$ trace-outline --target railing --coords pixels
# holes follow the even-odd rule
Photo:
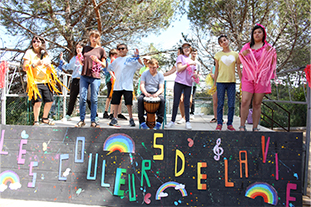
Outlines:
[[[274,123],[275,124],[283,129],[288,132],[290,132],[290,112],[288,111],[284,108],[275,102],[273,101],[270,103],[272,103],[280,109],[281,109],[286,113],[287,113],[288,120],[287,129],[282,125],[276,121],[274,119],[274,109],[269,106],[265,103],[263,102],[262,104],[266,107],[270,109],[272,115],[270,116],[272,117],[270,117],[262,111],[261,114],[268,119],[269,119],[271,126],[272,131],[274,127]],[[266,95],[265,98],[269,99]]]

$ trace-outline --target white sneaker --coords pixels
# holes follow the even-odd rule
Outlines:
[[[71,116],[67,115],[62,119],[63,122],[70,121],[71,121]]]
[[[191,130],[192,130],[192,127],[190,122],[186,122],[185,127],[186,129]]]
[[[194,114],[190,114],[190,119],[193,120],[194,120],[195,117]]]
[[[98,117],[96,117],[95,120],[96,123],[99,122],[100,118]]]
[[[166,125],[165,124],[165,128],[173,128],[175,125],[175,123],[171,121],[171,122]]]
[[[181,118],[178,122],[177,120],[177,124],[180,124],[185,123],[185,119],[183,118]]]

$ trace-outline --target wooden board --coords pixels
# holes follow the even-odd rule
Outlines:
[[[162,130],[117,129],[69,128],[17,126],[1,125],[0,156],[0,197],[7,198],[48,201],[109,206],[138,206],[142,205],[163,206],[282,206],[291,205],[302,206],[302,137],[302,133],[248,132],[233,132]],[[84,157],[81,163],[75,162],[75,156],[80,160],[82,153]],[[39,164],[30,170],[31,166],[35,161]],[[97,154],[97,168],[94,167]],[[96,171],[96,176],[93,180],[87,177],[93,177]],[[69,159],[60,159],[67,155]],[[34,175],[37,177],[32,185]],[[103,187],[102,183],[111,185]],[[79,138],[78,144],[76,150],[76,143]],[[64,180],[58,180],[61,176]],[[134,189],[132,179],[134,179]]]

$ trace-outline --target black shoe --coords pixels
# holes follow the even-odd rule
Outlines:
[[[109,124],[111,126],[116,126],[118,123],[117,119],[115,118],[113,118]]]
[[[114,119],[113,114],[110,114],[108,118],[111,119],[113,119],[113,117]]]
[[[129,121],[131,127],[135,127],[136,126],[134,121],[132,117]]]
[[[106,110],[103,115],[103,118],[108,119],[109,117],[108,112]]]
[[[128,120],[124,115],[120,113],[120,115],[119,113],[117,117],[120,119]]]

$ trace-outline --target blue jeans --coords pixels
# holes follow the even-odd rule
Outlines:
[[[88,88],[90,84],[91,92],[91,122],[95,122],[95,121],[97,110],[98,94],[101,81],[100,79],[96,79],[91,77],[85,76],[81,76],[80,81],[80,120],[83,121],[84,121],[85,118],[86,104],[88,89]]]
[[[222,125],[223,123],[223,110],[225,94],[225,90],[227,90],[228,104],[228,120],[227,125],[232,125],[234,113],[235,102],[236,84],[234,83],[217,83],[217,96],[218,100],[217,113],[217,123]]]

